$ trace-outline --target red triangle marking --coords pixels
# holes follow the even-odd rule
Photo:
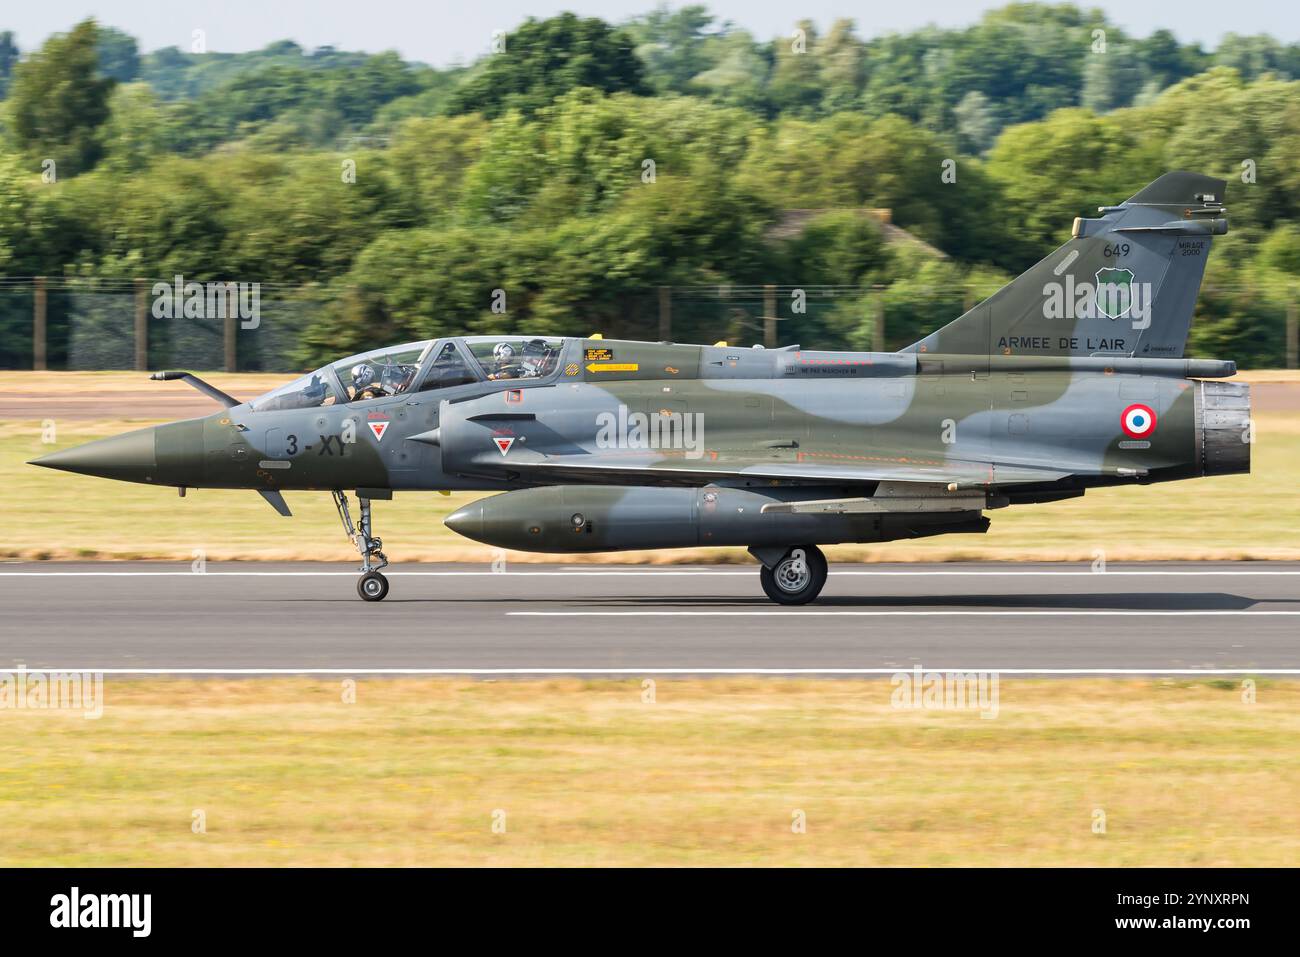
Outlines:
[[[502,438],[504,437],[497,437],[493,440],[503,456],[505,456],[515,441],[515,437]]]
[[[387,421],[373,421],[367,423],[370,429],[378,441],[382,441],[382,438],[389,424]]]

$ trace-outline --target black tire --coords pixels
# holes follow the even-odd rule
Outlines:
[[[360,578],[357,585],[358,594],[365,601],[374,602],[383,600],[389,592],[389,584],[385,576],[375,570],[367,573]]]
[[[774,602],[785,605],[800,605],[814,601],[820,593],[827,578],[828,566],[823,553],[815,545],[801,545],[790,548],[772,568],[765,565],[760,569],[760,579],[765,593]]]

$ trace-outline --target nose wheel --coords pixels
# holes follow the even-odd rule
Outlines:
[[[764,562],[760,570],[761,584],[768,597],[775,602],[785,605],[799,605],[815,601],[826,582],[828,568],[826,560],[820,549],[813,545],[793,546],[771,564]]]
[[[388,580],[378,571],[389,564],[382,550],[382,539],[372,536],[371,503],[368,498],[358,498],[360,509],[360,522],[354,526],[350,513],[347,497],[341,490],[333,490],[333,495],[337,510],[346,533],[356,546],[362,558],[361,569],[362,575],[357,584],[358,595],[365,601],[382,601],[389,592]]]
[[[388,579],[378,571],[372,571],[363,575],[359,580],[357,586],[358,593],[364,601],[380,601],[387,595],[389,588]]]

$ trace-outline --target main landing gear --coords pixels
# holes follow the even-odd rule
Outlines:
[[[360,523],[354,527],[345,493],[335,489],[332,494],[346,533],[356,546],[362,558],[361,572],[363,573],[357,584],[358,595],[365,601],[381,601],[389,592],[389,582],[379,570],[387,566],[388,561],[382,550],[382,539],[371,536],[371,503],[369,498],[358,497],[360,508]]]
[[[760,572],[760,578],[764,591],[772,601],[785,605],[799,605],[815,601],[827,580],[828,565],[823,553],[814,545],[799,545],[783,550],[779,548],[750,550],[763,563]]]

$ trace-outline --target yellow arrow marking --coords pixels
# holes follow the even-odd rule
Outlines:
[[[639,370],[639,363],[591,363],[586,366],[587,371],[592,373],[601,372],[635,372]]]

